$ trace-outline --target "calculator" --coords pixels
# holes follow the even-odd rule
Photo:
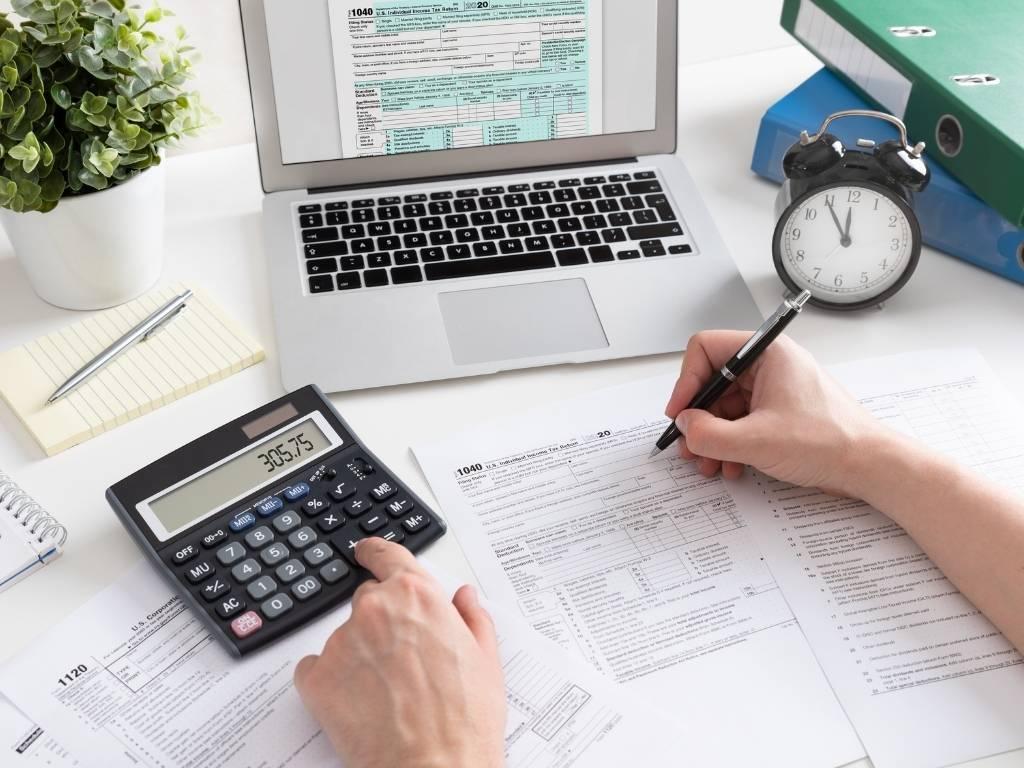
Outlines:
[[[416,553],[446,533],[442,519],[404,485],[360,441],[317,387],[308,385],[223,426],[178,449],[109,488],[106,495],[113,509],[149,558],[231,654],[240,658],[298,629],[350,598],[357,586],[371,576],[354,561],[357,541],[374,535],[400,544]]]

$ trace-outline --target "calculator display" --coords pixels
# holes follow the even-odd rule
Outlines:
[[[279,475],[286,474],[332,446],[331,441],[311,418],[261,442],[149,503],[154,517],[167,532],[173,534],[208,516],[211,512],[271,481]]]

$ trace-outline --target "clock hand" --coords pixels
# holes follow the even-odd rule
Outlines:
[[[836,227],[839,233],[842,242],[845,240],[846,236],[842,226],[835,211],[833,206],[826,202],[826,206],[829,210]]]
[[[850,235],[850,230],[852,222],[852,207],[847,210],[846,225],[842,240],[841,241],[843,247],[848,247],[853,244]]]

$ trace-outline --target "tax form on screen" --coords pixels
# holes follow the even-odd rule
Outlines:
[[[345,158],[483,146],[594,135],[603,133],[603,16],[601,0],[361,0],[329,0],[333,51],[343,154]]]
[[[416,447],[415,453],[480,582],[492,600],[514,607],[536,628],[681,725],[688,765],[715,766],[751,765],[819,768],[849,763],[864,753],[736,508],[730,489],[719,479],[706,479],[668,452],[652,460],[647,456],[666,423],[661,411],[675,380],[672,376],[594,393],[494,423],[435,445]]]

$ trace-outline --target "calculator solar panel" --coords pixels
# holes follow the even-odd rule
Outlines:
[[[354,561],[354,549],[357,541],[374,535],[401,544],[416,554],[447,530],[441,518],[396,478],[356,437],[318,389],[310,385],[231,422],[173,452],[108,489],[107,500],[148,556],[233,655],[244,656],[295,630],[347,600],[369,574]]]

